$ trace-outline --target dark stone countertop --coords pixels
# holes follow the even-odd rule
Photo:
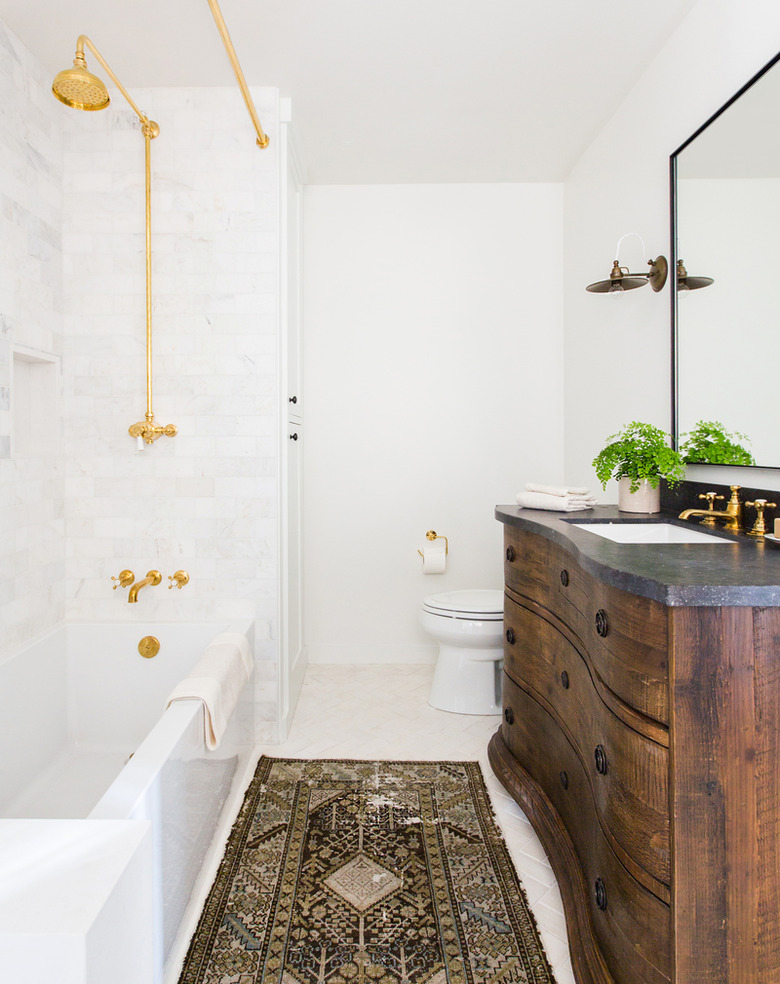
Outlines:
[[[580,522],[669,522],[682,527],[704,530],[696,520],[678,521],[676,514],[661,513],[649,515],[620,512],[616,506],[597,506],[591,509],[565,513],[521,508],[514,505],[497,505],[494,516],[501,522],[544,536],[571,554],[586,571],[606,583],[631,593],[651,598],[670,606],[735,606],[780,607],[780,544],[739,534],[727,534],[720,527],[705,530],[731,542],[727,544],[626,544],[614,542],[577,527]]]

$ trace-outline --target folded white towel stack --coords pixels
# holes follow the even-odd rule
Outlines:
[[[516,503],[523,508],[570,512],[591,508],[597,504],[597,499],[591,496],[589,488],[583,487],[564,487],[544,485],[537,483],[526,483],[526,491],[517,494]]]
[[[590,491],[588,487],[562,486],[554,486],[529,482],[525,487],[527,491],[559,496],[589,497]]]
[[[212,750],[219,745],[242,690],[253,673],[253,663],[248,641],[241,633],[224,633],[214,638],[206,648],[203,655],[190,674],[179,683],[168,697],[166,707],[175,700],[190,699],[200,699],[204,704],[205,741],[208,748]]]

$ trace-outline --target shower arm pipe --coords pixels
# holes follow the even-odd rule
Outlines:
[[[151,126],[156,132],[150,133],[153,138],[159,134],[159,126],[148,118],[139,108],[89,37],[85,35],[80,35],[77,40],[76,53],[76,58],[82,61],[84,60],[84,46],[90,50],[142,122],[144,127]]]
[[[248,111],[257,134],[257,144],[262,150],[269,145],[270,139],[262,128],[251,96],[226,25],[219,6],[217,0],[207,0],[222,40]]]

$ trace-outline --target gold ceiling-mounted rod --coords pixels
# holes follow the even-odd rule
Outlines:
[[[88,70],[84,53],[85,46],[93,53],[140,120],[145,143],[145,195],[146,259],[146,375],[147,409],[144,421],[132,424],[129,429],[129,435],[139,440],[139,446],[143,448],[143,442],[150,444],[162,435],[175,436],[177,429],[175,425],[155,426],[152,405],[152,303],[151,280],[152,270],[151,245],[151,140],[159,135],[160,127],[140,110],[91,40],[85,35],[79,35],[73,66],[57,74],[52,85],[52,91],[56,98],[66,105],[80,110],[95,111],[106,108],[110,103],[110,97],[105,84]]]
[[[257,143],[260,148],[265,148],[269,145],[270,139],[264,132],[261,125],[250,93],[217,0],[208,0],[209,5],[238,83],[240,89],[257,134]]]

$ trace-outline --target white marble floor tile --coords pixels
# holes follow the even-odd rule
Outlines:
[[[357,666],[316,664],[309,666],[287,742],[259,747],[259,753],[277,757],[421,760],[479,760],[500,829],[525,890],[558,984],[576,984],[570,962],[562,904],[557,885],[543,848],[526,817],[493,774],[487,759],[487,743],[499,725],[500,716],[467,716],[438,711],[426,703],[434,665],[396,664],[370,664]]]

